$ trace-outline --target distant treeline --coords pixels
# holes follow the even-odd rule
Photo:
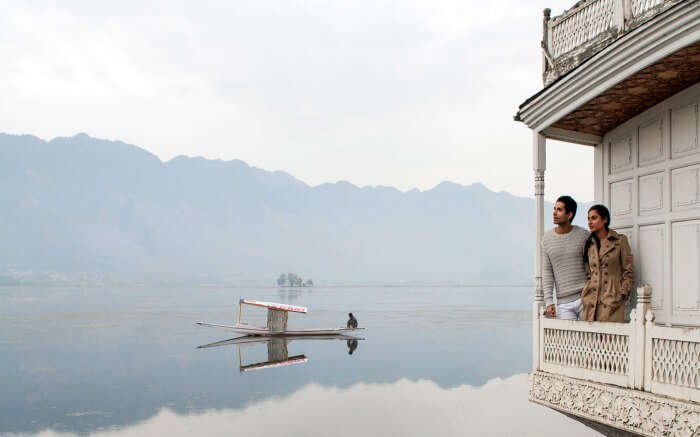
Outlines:
[[[277,280],[278,286],[306,287],[311,287],[314,285],[312,280],[308,278],[305,282],[302,277],[294,273],[288,273],[286,274],[282,273]]]

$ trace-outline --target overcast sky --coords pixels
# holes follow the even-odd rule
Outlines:
[[[445,180],[463,184],[481,182],[491,189],[532,197],[531,131],[512,120],[519,104],[541,88],[541,10],[550,5],[555,15],[575,1],[552,5],[546,0],[524,0],[499,2],[383,0],[313,1],[246,0],[201,2],[0,1],[0,131],[13,134],[32,134],[48,140],[83,132],[95,137],[125,141],[144,148],[166,161],[179,154],[225,160],[238,159],[267,170],[283,170],[312,185],[343,180],[356,184],[428,189]],[[580,200],[593,200],[592,148],[549,142],[547,181],[547,198],[567,191]]]

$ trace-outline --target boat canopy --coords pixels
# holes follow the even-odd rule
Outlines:
[[[261,301],[254,300],[240,299],[239,302],[241,304],[264,307],[266,308],[284,311],[288,311],[302,313],[307,313],[307,307],[277,303]]]

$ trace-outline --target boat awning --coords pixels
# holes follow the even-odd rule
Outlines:
[[[295,312],[302,313],[307,313],[307,307],[299,306],[277,303],[261,301],[253,300],[240,299],[239,303],[248,305],[257,306],[278,310]]]

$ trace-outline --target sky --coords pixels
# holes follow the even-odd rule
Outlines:
[[[573,5],[573,1],[556,5],[530,0],[489,2],[384,0],[323,1],[259,0],[188,2],[0,1],[0,53],[4,54],[0,69],[0,133],[35,135],[46,140],[83,133],[96,137],[124,141],[146,149],[165,161],[182,154],[224,160],[239,159],[265,170],[283,170],[311,185],[344,180],[359,186],[393,186],[402,190],[431,188],[445,180],[467,185],[479,181],[491,189],[533,197],[532,134],[523,124],[512,121],[518,105],[542,87],[540,45],[543,7],[553,7],[553,16]],[[549,141],[545,197],[550,200],[565,192],[584,202],[593,199],[593,148]]]

